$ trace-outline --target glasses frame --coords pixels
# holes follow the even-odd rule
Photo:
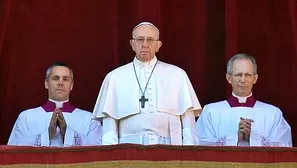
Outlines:
[[[246,73],[240,73],[234,74],[230,73],[228,74],[232,76],[236,79],[242,79],[243,75],[245,77],[243,78],[250,79],[251,79],[257,74],[253,73],[254,74]]]
[[[160,40],[156,39],[155,39],[151,37],[146,37],[148,38],[143,37],[139,36],[141,37],[133,38],[133,40],[135,40],[138,45],[143,45],[143,44],[145,41],[149,44],[147,45],[151,45],[155,42]]]

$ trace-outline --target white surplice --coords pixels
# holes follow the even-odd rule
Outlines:
[[[155,56],[150,62],[145,63],[141,62],[135,58],[132,63],[127,64],[116,69],[109,73],[104,80],[99,93],[93,113],[94,118],[103,119],[103,124],[102,133],[103,131],[102,144],[105,145],[123,143],[150,144],[194,145],[198,143],[197,131],[195,125],[195,117],[199,114],[201,107],[197,97],[186,73],[181,69],[173,65],[158,61]],[[140,97],[145,89],[145,96],[149,100],[145,104],[144,108],[141,108]],[[140,89],[135,75],[137,75],[142,91]],[[133,62],[135,66],[135,71],[134,73]]]
[[[67,125],[64,141],[64,143],[58,127],[56,136],[49,140],[49,133],[48,129],[53,112],[47,112],[41,107],[36,108],[30,109],[24,111],[20,113],[15,123],[8,142],[8,145],[27,146],[61,146],[59,147],[76,146],[101,145],[101,124],[97,121],[92,119],[92,115],[90,112],[76,108],[72,113],[66,112],[62,112]]]
[[[258,101],[256,101],[254,107],[230,107],[229,103],[225,100],[220,102],[214,103],[209,104],[204,107],[202,112],[197,122],[197,126],[200,145],[223,146],[237,146],[238,140],[238,128],[240,120],[240,117],[252,119],[255,122],[252,122],[250,138],[249,144],[245,143],[241,144],[244,146],[281,146],[290,147],[292,146],[291,129],[289,125],[283,117],[282,113],[279,108],[269,104]]]

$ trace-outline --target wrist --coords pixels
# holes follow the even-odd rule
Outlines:
[[[237,146],[250,146],[250,144],[249,140],[238,140]]]

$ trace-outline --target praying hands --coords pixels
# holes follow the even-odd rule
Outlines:
[[[66,132],[66,129],[67,125],[61,110],[58,107],[53,113],[52,117],[51,118],[50,124],[48,130],[49,128],[49,139],[50,139],[56,136],[57,131],[57,127],[59,127],[61,135],[62,135],[63,138],[63,140]]]
[[[238,143],[244,141],[248,141],[249,143],[251,128],[253,120],[251,119],[240,117],[240,120],[238,130]]]

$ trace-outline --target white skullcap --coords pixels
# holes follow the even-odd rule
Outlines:
[[[149,22],[142,22],[140,23],[134,27],[132,32],[132,36],[133,38],[133,34],[136,29],[140,26],[145,25],[149,25],[155,28],[157,31],[158,37],[159,35],[159,29],[153,24]]]

